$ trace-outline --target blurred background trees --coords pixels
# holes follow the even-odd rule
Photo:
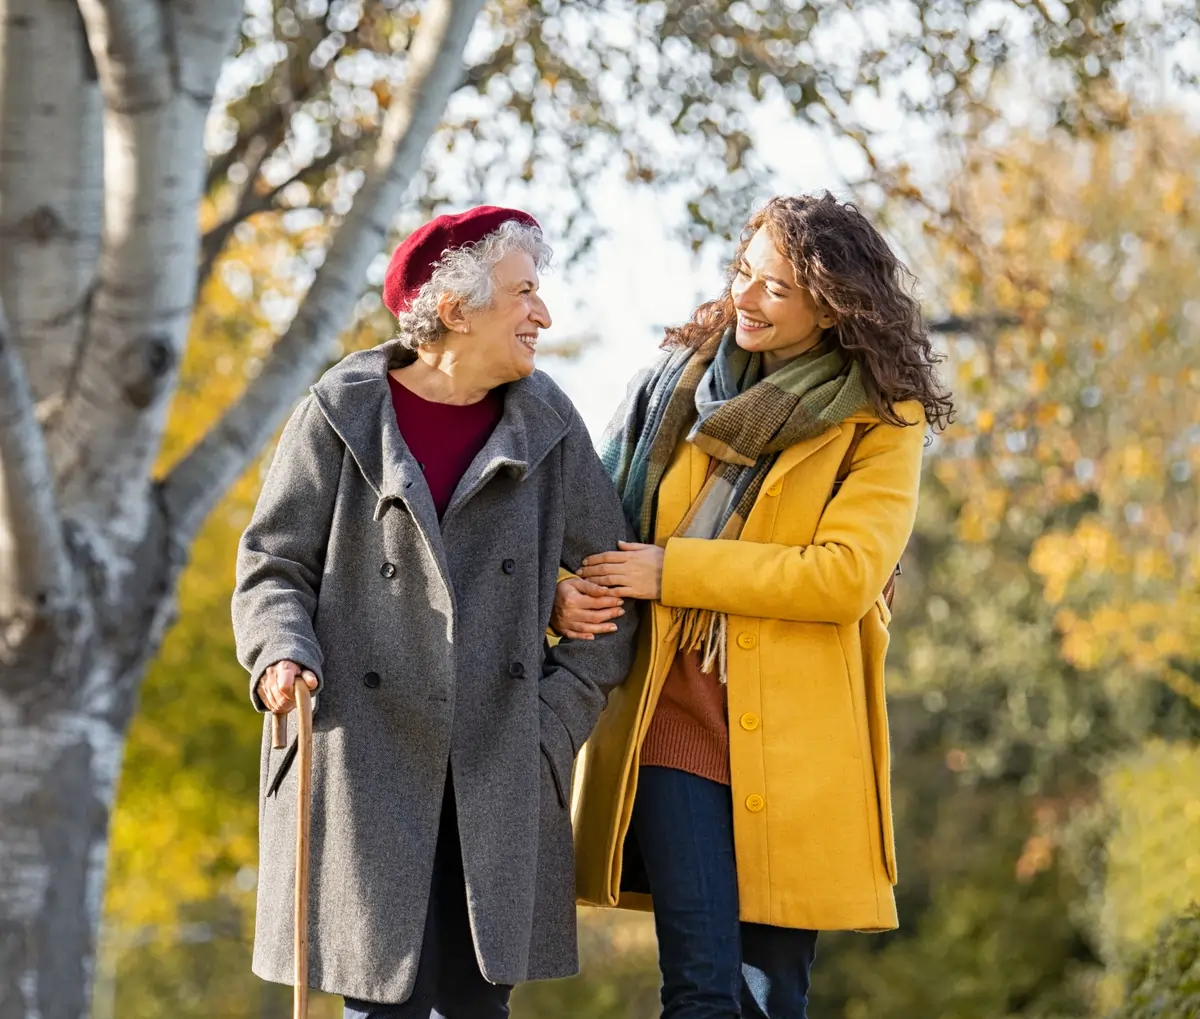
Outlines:
[[[891,936],[824,935],[810,1012],[816,1019],[1197,1016],[1197,920],[1188,903],[1200,899],[1200,542],[1195,474],[1200,467],[1200,144],[1190,69],[1198,66],[1195,4],[909,3],[489,3],[468,52],[470,66],[415,174],[397,229],[407,230],[441,207],[502,193],[534,206],[579,271],[605,227],[592,203],[596,181],[616,164],[632,187],[653,187],[688,210],[678,243],[715,247],[777,180],[759,153],[775,126],[801,123],[835,150],[844,191],[881,220],[923,282],[925,303],[942,336],[959,419],[928,451],[921,512],[897,597],[890,670],[902,928]],[[149,673],[129,736],[113,838],[95,1010],[97,1017],[284,1016],[288,997],[247,972],[255,877],[257,720],[249,714],[227,624],[234,546],[257,494],[257,466],[236,483],[200,532],[180,588],[180,617]],[[196,442],[257,373],[300,301],[360,180],[421,6],[414,3],[251,2],[210,123],[197,308],[158,468],[165,471]],[[520,989],[513,1014],[524,1019],[657,1016],[654,940],[644,916],[584,912],[581,978]],[[378,342],[389,328],[371,291],[358,304],[340,350]],[[314,1014],[338,1014],[332,1000],[314,1004]]]

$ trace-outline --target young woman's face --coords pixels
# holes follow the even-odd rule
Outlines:
[[[738,266],[731,287],[731,295],[737,314],[736,341],[742,349],[763,354],[765,367],[770,371],[818,344],[825,329],[834,324],[833,316],[815,300],[809,291],[797,284],[792,266],[778,249],[765,228],[760,228],[751,240]]]
[[[538,291],[538,275],[534,259],[526,252],[512,251],[496,264],[493,275],[495,285],[493,302],[490,307],[477,312],[469,312],[465,317],[469,327],[463,346],[470,349],[471,357],[484,360],[484,373],[501,381],[513,381],[533,373],[539,330],[551,327],[551,317]]]

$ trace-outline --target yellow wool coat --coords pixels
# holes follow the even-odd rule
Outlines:
[[[616,688],[577,765],[574,810],[578,899],[584,904],[649,908],[649,897],[622,890],[622,853],[637,787],[640,748],[677,646],[669,638],[671,607],[710,608],[728,615],[728,707],[735,847],[742,920],[795,928],[883,931],[897,926],[884,669],[890,614],[880,594],[910,535],[916,510],[926,419],[916,402],[896,407],[910,427],[889,426],[866,412],[780,453],[737,540],[670,538],[705,481],[709,458],[685,440],[680,443],[660,487],[654,540],[666,546],[661,600],[645,608],[635,666],[624,684]],[[857,426],[863,431],[843,485],[829,498],[839,468]]]

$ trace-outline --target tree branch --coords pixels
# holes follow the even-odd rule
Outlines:
[[[432,0],[424,10],[410,50],[407,78],[390,105],[366,180],[294,321],[275,346],[259,375],[198,445],[174,468],[164,484],[164,496],[179,536],[186,540],[198,530],[207,513],[262,447],[305,385],[320,367],[361,291],[367,267],[380,249],[449,98],[461,81],[463,49],[484,0]]]
[[[47,437],[62,506],[74,516],[96,521],[122,540],[136,544],[145,527],[148,502],[142,497],[157,451],[194,304],[198,237],[195,224],[204,173],[203,133],[211,99],[193,89],[215,79],[223,54],[232,44],[241,5],[228,0],[195,5],[192,15],[169,14],[158,0],[79,0],[105,99],[103,232],[97,284],[92,294],[87,325],[87,350],[61,418]]]
[[[163,17],[163,6],[150,0],[77,0],[99,71],[106,101],[110,109],[127,113],[160,105],[169,99],[173,90],[171,75],[171,53]]]
[[[303,180],[311,175],[322,173],[334,165],[340,158],[355,150],[351,145],[332,146],[330,151],[295,173],[282,183],[264,193],[256,191],[254,186],[261,158],[252,165],[250,175],[233,213],[204,234],[201,239],[201,260],[198,272],[197,291],[203,288],[228,240],[237,225],[255,215],[272,209],[283,191],[292,184]]]
[[[96,71],[75,0],[0,0],[0,290],[35,405],[49,406],[61,399],[83,336],[87,295],[93,282],[100,245],[102,106]]]
[[[225,57],[229,54],[233,34],[244,6],[243,0],[193,0],[185,3],[157,1],[164,9],[166,35],[176,60],[176,88],[207,108],[211,102]]]
[[[272,151],[283,140],[288,121],[293,111],[307,101],[325,80],[324,75],[310,65],[311,57],[318,43],[327,38],[328,32],[323,30],[318,34],[295,41],[296,53],[280,63],[265,82],[253,88],[239,101],[249,105],[254,114],[253,120],[241,129],[233,145],[228,150],[212,158],[205,180],[205,194],[209,193],[227,174],[233,165],[242,159],[255,141],[262,140],[266,152]],[[286,102],[263,101],[254,102],[255,96],[271,97],[277,88],[284,88],[290,97]]]
[[[282,138],[285,125],[285,108],[283,104],[272,103],[252,126],[241,132],[230,149],[212,159],[205,180],[205,194],[209,193],[247,153],[254,142],[261,140],[263,154],[270,152]],[[254,175],[249,175],[248,182],[252,181]]]
[[[953,315],[931,321],[927,327],[931,333],[970,333],[982,328],[991,329],[1012,328],[1021,325],[1021,319],[1013,315],[1001,313],[993,313],[967,316],[959,316]]]
[[[70,590],[69,561],[54,494],[54,486],[40,426],[37,421],[22,363],[0,303],[0,621],[31,605],[41,606],[61,604]]]

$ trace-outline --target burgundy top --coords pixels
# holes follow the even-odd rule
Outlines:
[[[503,415],[503,394],[497,390],[491,390],[484,399],[472,405],[452,405],[428,401],[399,383],[388,373],[391,396],[401,436],[422,468],[440,520],[445,511],[461,478],[484,445]]]

